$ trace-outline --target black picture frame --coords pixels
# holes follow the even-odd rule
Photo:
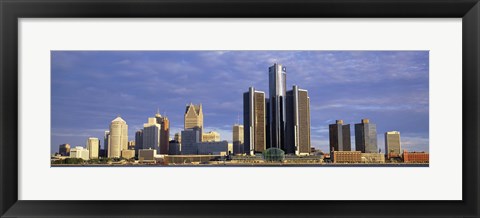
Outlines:
[[[246,217],[298,217],[302,216],[325,217],[447,217],[479,217],[479,211],[479,118],[479,105],[480,17],[480,5],[477,0],[256,0],[145,0],[141,1],[129,0],[110,1],[106,0],[0,0],[1,55],[0,62],[1,69],[0,104],[1,108],[0,119],[0,211],[1,217],[182,217],[190,216],[199,217]],[[416,18],[438,18],[451,17],[462,18],[463,61],[462,66],[463,158],[462,168],[463,182],[463,200],[459,201],[18,201],[18,194],[18,70],[18,18],[83,18],[183,17],[211,17],[215,18],[242,17],[276,18],[281,17],[291,18],[296,17],[346,17],[395,18],[399,17]],[[233,194],[226,191],[214,193],[221,195]],[[437,190],[442,192],[442,186]]]

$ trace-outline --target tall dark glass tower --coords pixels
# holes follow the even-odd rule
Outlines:
[[[295,84],[291,90],[286,92],[286,122],[285,141],[283,149],[287,154],[304,155],[308,155],[311,149],[310,140],[310,112],[309,108],[310,100],[308,95],[308,91],[303,89],[299,89]]]
[[[265,131],[266,127],[265,118],[265,93],[260,91],[255,90],[253,87],[250,87],[248,92],[245,92],[243,96],[244,98],[244,122],[244,152],[249,155],[253,155],[256,153],[262,153],[266,148],[266,135]]]
[[[348,124],[344,125],[343,120],[336,120],[336,124],[331,124],[330,123],[329,128],[330,152],[335,151],[351,151],[351,145],[350,128],[350,124]]]
[[[285,128],[286,118],[285,114],[286,108],[285,100],[286,92],[286,68],[279,64],[275,63],[273,66],[269,67],[269,120],[269,127],[270,147],[281,148],[285,148]]]
[[[355,124],[355,139],[356,151],[360,151],[363,153],[378,153],[377,139],[376,126],[375,124],[369,123],[369,119],[362,119],[361,123]]]

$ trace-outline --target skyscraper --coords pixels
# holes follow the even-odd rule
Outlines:
[[[155,118],[148,118],[148,123],[144,123],[144,128],[142,132],[143,134],[143,139],[142,141],[143,149],[153,149],[157,151],[158,154],[160,150],[161,131],[160,133],[161,127],[161,125],[157,123],[157,119]]]
[[[291,90],[286,92],[286,96],[285,100],[286,104],[286,119],[285,138],[285,142],[282,148],[287,154],[306,155],[310,153],[311,148],[310,141],[310,111],[309,107],[310,101],[307,90],[300,89],[295,84]]]
[[[233,147],[233,154],[243,154],[244,152],[243,145],[244,147],[244,127],[243,125],[235,124],[233,127],[233,133],[232,137]]]
[[[389,158],[391,156],[389,155],[399,156],[401,152],[401,145],[400,136],[400,132],[396,131],[389,131],[385,133],[385,154],[387,154]]]
[[[345,124],[344,126],[343,120],[336,120],[336,124],[330,124],[329,127],[330,150],[330,152],[335,151],[351,151],[351,143],[350,128],[350,124]]]
[[[98,138],[93,137],[89,137],[87,140],[86,144],[86,148],[89,152],[89,159],[98,159],[99,155],[99,151],[100,143]]]
[[[186,106],[186,109],[184,119],[184,129],[191,129],[196,127],[200,129],[202,132],[203,128],[203,115],[202,106],[201,104],[197,105],[193,105],[191,102],[190,104]]]
[[[253,87],[250,87],[248,92],[244,92],[244,152],[250,155],[254,155],[254,153],[259,153],[263,152],[266,148],[266,135],[265,130],[266,126],[265,119],[265,93],[260,91],[256,91]]]
[[[363,153],[378,153],[377,141],[376,126],[375,124],[369,123],[369,119],[363,119],[362,118],[361,123],[355,124],[355,139],[356,149],[357,151],[361,151]]]
[[[160,114],[157,110],[157,112],[155,115],[156,121],[159,125],[160,123],[160,147],[159,154],[168,154],[169,144],[169,133],[170,135],[169,129],[169,121],[167,117],[165,116],[160,115]]]
[[[200,128],[196,127],[192,128],[183,130],[181,133],[182,142],[181,147],[181,154],[184,155],[194,155],[198,154],[198,147],[195,145],[199,142],[201,142],[201,134]]]
[[[110,130],[109,132],[108,130],[104,132],[104,153],[105,157],[108,157],[108,153],[109,155],[108,150],[109,142],[110,134]]]
[[[126,122],[120,117],[118,117],[111,121],[108,142],[108,157],[113,158],[117,158],[121,157],[121,151],[123,150],[127,150],[128,148],[128,126]]]
[[[70,154],[70,149],[71,149],[69,144],[61,144],[59,147],[59,154],[62,156],[69,156]]]
[[[286,119],[285,112],[286,108],[285,104],[286,86],[286,67],[276,63],[273,66],[269,67],[269,101],[270,107],[269,114],[270,146],[268,147],[282,148],[284,147],[285,139],[285,125]]]
[[[136,130],[135,137],[135,152],[137,156],[138,154],[138,150],[143,149],[143,131],[142,129],[137,131]]]

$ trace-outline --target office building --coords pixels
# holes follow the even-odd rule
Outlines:
[[[138,158],[140,162],[155,162],[155,156],[157,156],[157,150],[151,149],[140,149],[138,152]]]
[[[286,92],[285,103],[286,109],[285,114],[286,118],[285,131],[285,142],[281,148],[286,154],[305,155],[309,155],[311,150],[310,133],[310,99],[308,95],[308,91],[303,89],[299,89],[295,84],[291,90]]]
[[[99,155],[100,145],[99,139],[94,137],[89,137],[87,140],[86,145],[86,149],[89,150],[89,159],[98,159]]]
[[[233,154],[243,154],[244,152],[244,127],[243,125],[235,124],[233,127],[232,143],[233,149]]]
[[[269,122],[270,140],[269,138],[270,146],[268,147],[280,148],[284,148],[285,142],[285,136],[286,114],[285,115],[286,107],[285,101],[286,91],[286,67],[276,63],[273,66],[269,67],[269,115]]]
[[[180,155],[181,153],[181,146],[179,142],[175,140],[171,140],[169,143],[169,151],[168,155]]]
[[[363,153],[378,153],[376,125],[372,123],[370,123],[368,119],[363,119],[362,118],[361,123],[355,124],[355,137],[356,151],[360,151]]]
[[[333,163],[360,163],[362,160],[362,155],[360,151],[333,151],[331,154],[331,158],[333,161]]]
[[[128,142],[128,150],[135,150],[135,140],[132,140]]]
[[[219,141],[215,142],[203,142],[195,143],[194,146],[197,147],[199,156],[200,155],[227,155],[228,153],[228,142],[226,141]]]
[[[143,135],[143,139],[142,141],[143,145],[143,149],[153,149],[157,151],[157,153],[160,153],[160,146],[161,134],[160,129],[161,131],[161,125],[157,123],[157,119],[155,118],[148,118],[148,123],[144,123]]]
[[[344,125],[343,120],[336,120],[336,124],[331,124],[330,123],[329,128],[330,152],[335,151],[351,151],[351,143],[350,128],[350,124],[345,124]]]
[[[174,138],[174,140],[178,142],[179,143],[181,143],[181,133],[175,133]]]
[[[169,124],[169,120],[166,116],[162,116],[157,110],[157,112],[155,115],[156,123],[160,125],[160,133],[159,154],[168,154],[169,144],[170,131]]]
[[[401,153],[401,149],[400,132],[396,131],[390,131],[385,133],[385,153],[387,154],[387,158],[392,157],[398,157]]]
[[[70,145],[68,144],[63,144],[59,145],[59,154],[62,156],[69,156],[70,154]]]
[[[76,147],[71,149],[70,152],[70,158],[80,158],[84,160],[89,160],[89,150],[86,149],[80,146],[76,146]]]
[[[136,130],[135,137],[135,149],[134,149],[137,156],[138,156],[138,150],[143,149],[143,130],[138,130],[137,132]]]
[[[382,153],[362,153],[361,155],[362,161],[360,162],[365,163],[385,163],[385,155]]]
[[[197,105],[193,105],[191,102],[190,104],[186,106],[186,109],[184,117],[184,129],[187,130],[185,129],[199,128],[202,133],[203,129],[203,115],[202,106],[201,104]]]
[[[265,115],[265,93],[260,91],[256,91],[253,87],[250,87],[248,92],[244,92],[244,126],[244,152],[249,155],[254,155],[255,153],[259,153],[263,152],[266,148]]]
[[[429,163],[429,153],[423,152],[408,152],[407,150],[403,150],[403,155],[402,155],[404,163]]]
[[[110,135],[110,131],[105,131],[104,134],[104,152],[105,156],[103,157],[108,157],[108,148]]]
[[[122,150],[121,153],[121,157],[125,159],[131,159],[135,157],[135,150]]]
[[[181,154],[184,155],[193,155],[198,154],[198,148],[195,144],[201,142],[201,129],[197,127],[196,127],[192,129],[186,129],[181,132],[182,143],[181,144]]]
[[[113,158],[117,158],[121,157],[121,151],[123,150],[127,150],[128,148],[128,126],[126,122],[120,117],[118,117],[111,121],[108,140],[108,157]]]
[[[211,132],[204,132],[202,135],[202,141],[205,142],[218,142],[222,139],[220,139],[220,135],[219,133],[214,131],[209,131]]]

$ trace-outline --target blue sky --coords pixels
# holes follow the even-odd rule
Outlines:
[[[429,145],[429,51],[51,51],[52,91],[51,153],[58,151],[58,144],[84,145],[88,137],[99,137],[103,148],[103,135],[112,120],[119,114],[129,125],[129,140],[134,140],[134,135],[159,108],[161,114],[169,117],[171,124],[171,136],[183,128],[183,117],[186,103],[203,104],[205,131],[219,131],[222,139],[232,141],[232,126],[239,116],[241,124],[243,109],[242,95],[251,86],[268,94],[268,67],[275,63],[280,63],[287,67],[287,91],[295,84],[309,91],[311,103],[311,134],[312,146],[328,152],[328,125],[339,119],[351,124],[351,132],[354,133],[353,123],[359,123],[362,118],[369,118],[371,123],[377,123],[378,145],[384,151],[384,131],[401,131],[402,147],[411,151],[428,151]],[[354,146],[354,138],[352,134],[352,149]]]

